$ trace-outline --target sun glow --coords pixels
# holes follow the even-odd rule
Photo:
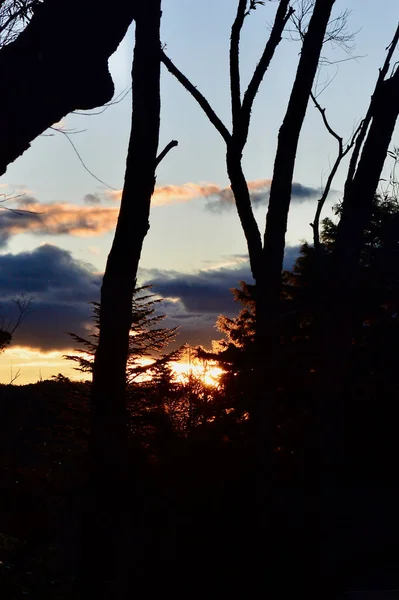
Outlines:
[[[60,372],[72,380],[84,380],[91,379],[90,373],[81,373],[75,370],[75,364],[63,358],[67,354],[78,354],[75,350],[69,349],[58,351],[46,352],[26,347],[13,346],[2,353],[0,363],[0,382],[8,384],[18,372],[16,383],[23,385],[36,382],[42,379],[50,378]],[[175,381],[182,384],[188,383],[192,378],[202,382],[207,387],[218,388],[221,376],[224,372],[215,361],[203,361],[186,354],[181,362],[173,361],[170,365]],[[143,373],[136,378],[135,382],[148,381],[152,378],[151,370]],[[143,357],[135,363],[144,367],[152,364],[155,359],[148,357]],[[92,355],[81,351],[78,355],[87,360],[92,360]]]
[[[171,366],[175,376],[176,381],[183,383],[187,382],[192,377],[200,379],[204,384],[210,387],[217,387],[219,384],[219,380],[224,371],[213,361],[202,362],[201,360],[197,362],[172,362]]]
[[[175,381],[179,383],[188,383],[191,378],[197,379],[207,386],[210,387],[218,387],[220,378],[224,371],[219,367],[215,361],[204,361],[196,359],[187,362],[181,361],[172,361],[170,365],[173,375]],[[155,361],[150,358],[141,358],[137,363],[143,366],[149,366]],[[139,375],[136,380],[137,382],[149,380],[152,378],[149,372]]]

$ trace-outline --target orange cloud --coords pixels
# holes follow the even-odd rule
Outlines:
[[[63,203],[42,204],[32,197],[22,197],[12,210],[0,211],[0,222],[1,240],[4,244],[10,236],[26,232],[45,235],[57,235],[66,234],[78,236],[95,236],[110,231],[115,227],[118,211],[118,207],[79,206]]]
[[[221,187],[213,183],[206,183],[198,184],[190,182],[180,185],[168,185],[160,186],[156,188],[152,197],[152,206],[163,206],[189,202],[198,198],[204,198],[208,199],[206,207],[216,213],[224,208],[228,208],[234,204],[234,197],[230,186],[226,187]],[[271,179],[260,179],[246,182],[251,196],[252,204],[256,206],[267,203],[271,183]],[[292,200],[295,202],[302,202],[314,198],[319,192],[317,188],[308,187],[293,181],[292,188]],[[105,199],[120,202],[123,190],[107,190],[104,194]]]
[[[65,234],[77,236],[96,236],[114,229],[119,211],[118,207],[101,205],[101,199],[119,201],[122,194],[121,190],[108,190],[100,194],[85,194],[86,205],[76,205],[64,203],[41,204],[34,197],[27,194],[16,198],[12,209],[0,211],[0,246],[5,244],[12,235],[29,232],[39,235],[60,235]],[[195,199],[204,198],[206,209],[216,213],[225,210],[229,210],[234,204],[234,197],[230,187],[221,187],[213,183],[204,183],[198,184],[189,182],[181,185],[169,185],[159,186],[155,189],[152,199],[152,206],[157,207],[189,202]],[[248,181],[248,186],[253,207],[267,204],[271,181],[267,179]],[[298,203],[313,199],[321,192],[316,188],[308,187],[293,181],[292,188],[292,201]]]
[[[187,183],[180,185],[168,185],[156,187],[152,199],[152,206],[161,206],[187,202],[200,197],[207,197],[219,194],[222,188],[214,184],[204,184]],[[106,199],[120,202],[123,190],[108,190],[104,194]]]
[[[196,198],[203,197],[207,197],[220,194],[221,188],[214,184],[201,184],[187,183],[179,186],[175,185],[169,185],[157,187],[154,192],[152,199],[152,204],[155,206],[160,206],[190,201]]]

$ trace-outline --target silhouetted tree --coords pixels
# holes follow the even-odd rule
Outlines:
[[[353,314],[359,282],[364,233],[370,220],[376,191],[387,155],[399,112],[399,69],[394,67],[392,76],[386,79],[393,53],[399,38],[399,25],[393,41],[389,47],[386,61],[380,72],[365,123],[356,143],[348,171],[342,205],[342,211],[332,256],[332,268],[326,295],[326,300],[320,326],[319,341],[323,354],[321,381],[332,381],[324,395],[320,415],[320,429],[323,493],[326,515],[323,523],[330,529],[324,536],[326,540],[325,549],[330,558],[325,561],[331,576],[337,568],[333,561],[339,560],[339,537],[335,522],[337,506],[342,505],[344,490],[342,482],[345,462],[344,433],[346,388],[351,366],[353,324]]]
[[[30,143],[50,126],[75,109],[88,109],[100,106],[111,100],[114,90],[112,79],[108,70],[108,60],[118,47],[134,17],[136,9],[141,3],[137,1],[117,0],[112,6],[105,0],[46,0],[40,1],[12,0],[2,2],[0,6],[0,41],[7,42],[0,50],[0,77],[3,87],[0,102],[0,129],[2,133],[2,142],[0,154],[0,174],[4,173],[8,165],[29,148]],[[28,22],[23,31],[14,39],[20,28],[15,27],[17,17],[20,24],[24,20]]]
[[[149,227],[150,203],[155,184],[155,171],[159,162],[176,142],[172,143],[157,157],[160,121],[160,34],[161,0],[151,0],[136,7],[135,17],[136,23],[132,79],[133,94],[132,121],[121,204],[113,243],[108,257],[102,284],[99,317],[99,337],[94,361],[91,403],[91,425],[90,448],[94,463],[93,496],[95,502],[101,495],[101,502],[88,530],[89,588],[96,584],[100,593],[101,583],[96,580],[97,560],[105,561],[97,552],[102,535],[109,541],[109,552],[114,555],[112,570],[113,594],[123,596],[126,592],[128,571],[127,554],[121,549],[127,544],[131,543],[125,526],[118,519],[118,514],[121,510],[120,497],[128,505],[128,438],[126,404],[126,368],[129,352],[130,338],[129,334],[132,322],[132,299],[136,284],[137,271],[143,243]],[[109,516],[114,525],[106,522],[104,512]]]
[[[0,48],[14,41],[30,20],[34,11],[43,0],[2,0],[0,4]]]
[[[163,300],[148,292],[152,287],[147,285],[135,288],[133,296],[128,358],[126,372],[127,383],[131,383],[148,372],[152,374],[159,366],[176,359],[178,351],[164,355],[163,353],[167,346],[175,340],[177,328],[159,327],[166,315],[155,314],[156,308]],[[88,339],[73,333],[69,334],[75,342],[84,348],[76,348],[77,355],[66,355],[65,358],[78,364],[76,369],[84,373],[92,373],[95,353],[98,348],[100,304],[93,301],[93,315],[95,330]],[[148,363],[142,359],[151,359]]]
[[[303,37],[303,45],[296,76],[284,121],[280,130],[268,211],[266,230],[263,242],[251,205],[249,190],[242,170],[241,159],[248,135],[252,106],[261,82],[277,48],[286,24],[294,11],[286,0],[280,1],[269,39],[246,92],[241,100],[239,61],[239,50],[240,36],[244,21],[255,5],[245,0],[240,0],[231,32],[230,51],[230,80],[233,130],[231,134],[214,112],[207,101],[185,76],[178,70],[164,52],[161,59],[169,70],[198,102],[211,122],[226,141],[226,164],[236,205],[247,243],[252,274],[255,280],[257,293],[256,330],[260,342],[258,354],[263,355],[266,340],[272,340],[275,347],[279,336],[276,327],[281,284],[281,277],[288,212],[291,198],[291,188],[298,142],[329,21],[334,0],[316,0],[307,30]]]
[[[289,4],[289,0],[280,0],[273,26],[268,40],[265,46],[261,57],[243,97],[241,95],[239,60],[239,48],[241,32],[245,20],[257,3],[248,3],[248,0],[239,0],[236,16],[231,30],[230,47],[230,80],[232,123],[232,132],[230,132],[213,110],[205,98],[183,73],[181,73],[171,60],[162,51],[162,61],[169,70],[195,99],[201,107],[210,121],[218,131],[226,143],[226,165],[238,213],[247,243],[251,269],[255,281],[260,283],[263,276],[264,265],[261,235],[252,210],[250,194],[241,163],[243,151],[247,141],[253,104],[261,83],[281,40],[284,29],[293,11]]]
[[[129,350],[129,336],[132,320],[132,301],[143,241],[149,228],[150,203],[155,184],[155,170],[164,153],[157,157],[160,120],[160,45],[159,32],[161,11],[160,0],[154,0],[142,6],[136,16],[136,37],[132,73],[133,96],[132,123],[121,204],[113,243],[108,257],[102,285],[99,319],[99,336],[93,371],[92,406],[92,448],[101,466],[107,465],[113,474],[124,466],[127,442],[125,404],[126,366]],[[172,142],[167,148],[177,144]]]
[[[24,294],[19,295],[21,296],[11,299],[16,308],[17,312],[16,316],[7,318],[3,315],[0,319],[0,353],[6,349],[11,342],[13,335],[31,311],[32,305],[32,298]]]

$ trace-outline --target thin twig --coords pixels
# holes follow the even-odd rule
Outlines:
[[[132,85],[126,90],[122,90],[122,92],[115,97],[115,99],[105,104],[100,110],[96,110],[95,112],[90,112],[74,111],[71,113],[75,115],[86,116],[96,116],[104,113],[110,107],[118,104],[123,101],[132,90]]]
[[[117,188],[116,188],[108,184],[104,181],[95,175],[87,166],[83,160],[80,154],[72,140],[71,141],[70,136],[65,130],[54,128],[56,127],[51,127],[52,130],[62,134],[66,137],[68,141],[71,145],[75,153],[82,165],[85,170],[95,179],[100,183],[106,187],[116,192]]]
[[[321,107],[321,106],[317,100],[316,96],[311,91],[310,96],[315,106],[322,116],[323,122],[328,132],[338,141],[340,152],[342,152],[343,140],[343,138],[336,133],[332,128],[329,123],[326,116],[326,109]]]
[[[326,109],[322,108],[313,92],[311,92],[310,96],[316,108],[322,116],[322,119],[325,126],[330,135],[335,138],[338,144],[338,151],[336,159],[330,171],[325,187],[321,196],[317,203],[317,207],[313,223],[310,224],[313,229],[313,237],[315,250],[318,251],[320,247],[320,239],[319,228],[321,213],[324,205],[330,192],[334,178],[343,159],[347,155],[354,145],[363,125],[361,122],[353,133],[352,137],[344,148],[343,139],[331,126],[326,115]]]

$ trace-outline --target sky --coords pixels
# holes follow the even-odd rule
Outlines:
[[[0,382],[8,383],[19,369],[18,384],[33,382],[60,372],[71,377],[79,376],[62,356],[74,346],[66,332],[85,334],[90,330],[90,302],[98,300],[102,274],[112,241],[122,187],[131,117],[130,75],[135,33],[133,25],[109,63],[115,86],[115,103],[110,108],[69,115],[56,127],[73,132],[69,136],[49,130],[33,142],[30,149],[12,165],[0,179],[0,193],[19,197],[7,200],[3,206],[34,211],[39,215],[16,214],[4,209],[0,211],[0,312],[6,324],[15,314],[12,298],[24,292],[33,298],[32,311],[16,333],[12,345],[0,357]],[[157,169],[157,186],[152,202],[150,230],[145,241],[140,265],[139,282],[152,284],[155,292],[165,299],[162,307],[168,326],[180,325],[179,343],[207,344],[220,337],[214,326],[218,314],[233,314],[240,308],[233,303],[229,289],[242,280],[251,281],[245,241],[233,203],[225,167],[223,141],[192,98],[169,73],[163,70],[160,150],[173,138],[179,142]],[[336,0],[335,15],[349,8],[347,28],[354,36],[350,54],[328,43],[322,53],[332,64],[325,64],[318,75],[318,92],[331,80],[330,85],[318,98],[334,128],[346,141],[365,113],[374,84],[399,19],[398,0]],[[163,0],[162,40],[170,57],[207,98],[223,122],[230,128],[228,65],[229,35],[237,4],[234,0]],[[298,61],[299,44],[287,33],[277,50],[255,101],[248,144],[243,157],[243,168],[251,189],[254,210],[260,229],[264,231],[269,188],[279,128],[285,112]],[[316,203],[336,152],[336,142],[328,135],[317,112],[310,103],[299,143],[287,237],[285,267],[291,267],[302,241],[311,238],[311,227]],[[267,39],[278,3],[268,1],[249,16],[243,30],[240,59],[243,89],[247,84]],[[345,174],[345,162],[334,182],[324,216],[332,216],[331,206],[341,198]],[[399,145],[398,130],[392,143]]]

